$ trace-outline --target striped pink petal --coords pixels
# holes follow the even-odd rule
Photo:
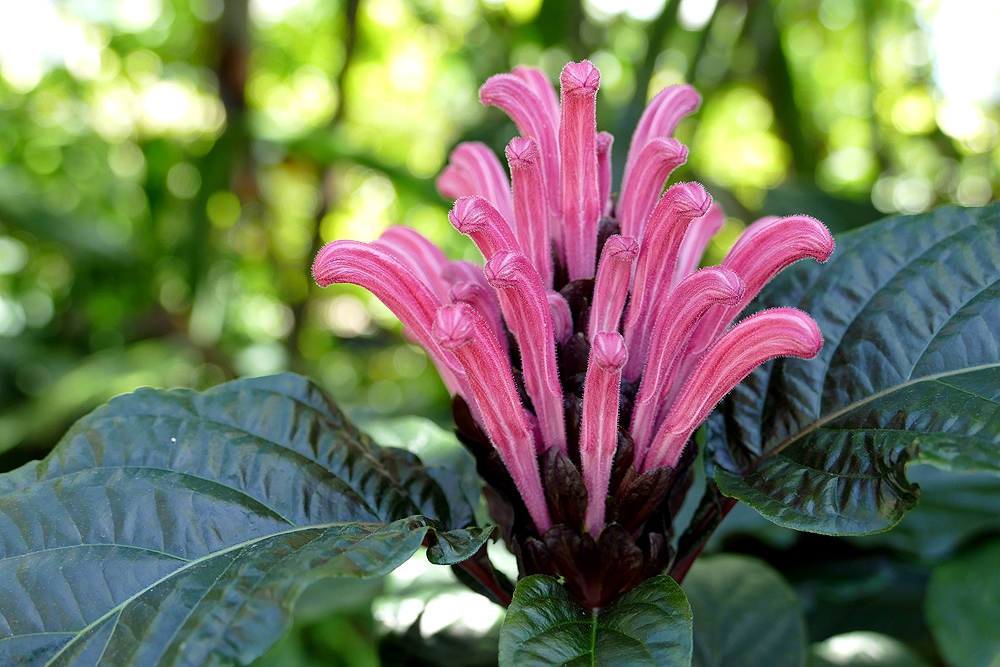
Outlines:
[[[569,280],[593,277],[595,271],[597,230],[602,209],[598,179],[598,165],[596,139],[596,99],[601,73],[588,61],[566,64],[560,77],[562,100],[559,140],[561,178],[561,211],[563,222],[563,241]]]
[[[458,198],[449,214],[449,220],[459,232],[470,236],[487,260],[498,252],[505,251],[519,251],[520,249],[512,230],[501,214],[485,198],[478,196]]]
[[[486,264],[485,273],[490,284],[497,290],[505,320],[517,340],[520,350],[525,387],[533,403],[546,448],[556,446],[566,454],[567,450],[562,389],[559,379],[555,350],[554,326],[548,299],[540,277],[523,254],[518,252],[499,252]]]
[[[777,308],[760,312],[742,321],[725,334],[708,349],[666,416],[649,449],[643,468],[645,470],[663,466],[675,466],[688,439],[698,425],[705,420],[716,404],[758,366],[771,359],[781,356],[794,356],[807,359],[816,356],[822,345],[822,336],[814,320],[804,312],[789,308]]]
[[[711,203],[711,197],[701,185],[696,183],[678,183],[668,189],[657,204],[649,218],[636,262],[631,299],[625,321],[624,334],[629,351],[629,360],[624,373],[626,380],[633,381],[638,378],[645,364],[649,340],[652,330],[651,316],[654,302],[665,297],[669,289],[680,245],[690,222],[706,213]]]
[[[799,215],[783,218],[765,218],[755,223],[748,228],[729,252],[722,265],[735,271],[747,285],[742,299],[732,306],[715,308],[710,312],[699,326],[691,343],[690,354],[695,355],[699,354],[716,340],[743,309],[776,274],[796,261],[809,257],[824,263],[833,252],[835,243],[828,229],[820,222],[808,216]]]
[[[725,218],[724,212],[718,203],[713,203],[708,212],[703,216],[692,221],[679,249],[672,285],[676,285],[698,268],[708,244],[718,231],[722,228]]]
[[[614,138],[609,132],[597,132],[596,144],[598,161],[598,178],[600,211],[601,217],[613,214],[613,202],[611,198],[612,186],[612,149]]]
[[[387,228],[383,233],[372,245],[391,254],[432,289],[442,302],[447,302],[449,286],[441,274],[442,268],[448,261],[443,251],[418,232],[410,228],[398,225]]]
[[[598,333],[612,331],[617,332],[628,293],[629,284],[633,264],[639,252],[639,246],[635,239],[627,236],[613,235],[605,243],[598,266],[588,328],[588,339],[593,341]]]
[[[681,119],[698,109],[702,98],[693,87],[683,84],[665,88],[656,95],[643,112],[632,138],[626,163],[623,182],[628,178],[640,153],[651,139],[671,136]]]
[[[505,150],[512,176],[514,197],[514,233],[519,245],[538,272],[547,288],[551,288],[553,284],[552,246],[549,228],[549,208],[546,201],[545,187],[540,158],[534,139],[515,137]]]
[[[439,179],[438,188],[446,197],[443,185],[449,194],[456,197],[478,195],[483,197],[493,205],[507,221],[513,222],[513,205],[510,184],[503,166],[493,151],[480,142],[465,142],[458,145],[450,155],[450,167],[456,171],[449,173],[446,169],[447,177],[443,183]],[[463,184],[468,188],[460,191],[457,185]]]
[[[731,304],[739,300],[743,292],[743,283],[733,271],[718,267],[710,267],[698,271],[686,278],[655,308],[649,353],[634,407],[630,430],[636,447],[635,460],[641,463],[653,435],[657,417],[663,401],[671,371],[682,354],[698,322],[712,306],[722,303]]]
[[[662,192],[665,183],[670,174],[687,159],[688,151],[684,145],[674,139],[666,138],[655,138],[646,144],[638,156],[631,170],[622,184],[621,199],[618,208],[618,216],[623,234],[642,240],[643,231],[647,220]]]
[[[582,422],[580,438],[580,456],[583,479],[588,492],[588,502],[585,522],[588,530],[596,539],[604,525],[606,501],[612,463],[617,445],[620,390],[622,369],[627,359],[627,351],[622,336],[616,332],[600,332],[594,338],[589,359],[583,399]]]
[[[503,459],[537,529],[542,533],[552,525],[540,478],[532,430],[525,416],[513,379],[512,369],[498,342],[483,319],[467,303],[441,307],[436,315],[432,330],[437,342],[456,357],[468,376],[471,393],[481,416],[481,423],[492,443]]]

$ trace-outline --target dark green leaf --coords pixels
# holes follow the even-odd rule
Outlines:
[[[781,575],[760,560],[744,556],[726,554],[704,557],[695,562],[683,583],[683,589],[689,600],[694,617],[694,648],[692,666],[699,667],[801,667],[805,659],[806,643],[806,628],[798,597]]]
[[[0,664],[94,665],[103,661],[118,665],[188,665],[248,663],[282,635],[297,596],[310,583],[329,576],[370,577],[384,575],[409,558],[428,537],[435,543],[433,560],[448,564],[467,558],[485,541],[491,529],[445,529],[462,497],[450,499],[411,453],[378,447],[346,421],[329,399],[305,378],[288,374],[233,382],[206,392],[142,390],[117,398],[75,424],[48,458],[0,476]]]
[[[983,534],[1000,532],[1000,477],[985,473],[956,474],[945,472],[928,465],[916,465],[907,469],[907,476],[921,487],[921,501],[914,510],[908,513],[893,530],[873,535],[849,538],[859,546],[867,548],[883,545],[917,556],[926,562],[939,562],[953,555],[962,544]]]
[[[928,667],[926,663],[910,647],[891,637],[873,632],[853,632],[835,636],[812,646],[808,666],[813,667]]]
[[[780,525],[827,534],[862,534],[888,529],[916,504],[919,490],[905,478],[904,465],[915,459],[951,470],[1000,471],[1000,204],[978,209],[945,208],[918,216],[890,218],[842,237],[833,258],[824,266],[805,261],[780,274],[763,292],[756,307],[795,306],[807,311],[818,321],[826,342],[815,360],[780,359],[759,369],[728,397],[710,421],[710,445],[714,452],[716,480],[722,492],[743,500]]]
[[[994,667],[1000,663],[1000,562],[1000,540],[994,540],[953,560],[938,566],[932,573],[926,601],[926,617],[939,648],[949,663],[955,667]]]
[[[581,607],[554,578],[535,574],[519,582],[501,630],[500,643],[500,666],[523,667],[554,665],[639,665],[682,667],[690,665],[692,646],[692,622],[691,609],[682,591],[667,575],[649,579],[620,598],[612,607],[598,613]]]

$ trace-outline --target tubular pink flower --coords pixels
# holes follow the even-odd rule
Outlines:
[[[600,78],[599,70],[587,60],[577,63],[568,63],[560,76],[562,99],[559,139],[561,182],[561,211],[563,222],[563,239],[569,280],[593,277],[595,268],[597,228],[602,208],[599,198],[598,165],[596,141],[596,99]]]
[[[613,203],[611,199],[612,183],[612,148],[614,136],[607,132],[598,132],[596,140],[598,163],[598,176],[600,212],[601,216],[606,216],[611,214],[613,210]]]
[[[743,283],[733,271],[719,267],[710,267],[695,272],[683,280],[656,308],[652,320],[654,328],[650,343],[650,350],[633,410],[630,430],[635,444],[635,461],[640,465],[654,433],[657,416],[667,388],[671,370],[683,352],[697,324],[709,309],[716,304],[731,304],[737,302],[743,294]]]
[[[628,178],[638,157],[648,142],[655,138],[671,136],[682,118],[697,110],[701,102],[701,96],[690,86],[686,84],[666,87],[657,94],[643,112],[632,138],[624,172],[623,184]]]
[[[676,286],[682,280],[697,270],[709,242],[721,228],[725,219],[724,211],[717,203],[713,203],[708,212],[703,216],[691,222],[680,247],[672,281],[672,286]]]
[[[544,183],[546,188],[548,206],[554,211],[559,204],[559,188],[558,105],[553,87],[542,72],[528,68],[516,68],[513,74],[501,74],[491,77],[479,90],[480,101],[487,106],[496,106],[504,111],[513,121],[523,137],[534,139],[539,150]]]
[[[639,245],[633,237],[613,235],[605,243],[598,266],[588,328],[588,340],[593,341],[599,332],[617,332],[627,296],[633,263],[639,253]]]
[[[766,218],[756,222],[743,233],[726,257],[722,265],[735,271],[747,285],[744,294],[739,302],[730,306],[715,308],[704,319],[693,336],[689,352],[697,356],[716,340],[739,313],[777,273],[798,260],[810,257],[824,263],[833,251],[835,244],[830,232],[822,223],[808,216],[798,215],[784,218]]]
[[[631,300],[624,324],[624,335],[629,351],[629,360],[624,373],[626,380],[633,381],[638,378],[645,364],[651,328],[651,316],[654,302],[664,297],[670,286],[680,245],[691,221],[705,214],[711,203],[711,197],[699,183],[678,183],[667,190],[657,204],[649,218],[636,262]]]
[[[452,152],[450,158],[450,172],[447,168],[439,179],[438,189],[445,197],[479,195],[489,201],[509,223],[513,221],[513,205],[510,186],[505,170],[496,155],[486,146],[479,142],[465,142],[458,145]]]
[[[553,323],[554,337],[557,343],[564,344],[573,336],[573,320],[570,308],[564,297],[560,293],[553,291],[547,291],[546,296],[548,301]]]
[[[487,260],[502,251],[520,251],[520,248],[508,223],[487,200],[479,196],[462,197],[457,200],[448,216],[451,223],[459,232],[470,236]]]
[[[545,531],[552,525],[540,477],[531,427],[526,418],[515,386],[510,365],[486,323],[466,303],[442,307],[437,313],[433,326],[433,334],[442,348],[452,352],[468,375],[471,393],[478,407],[486,433],[501,456],[526,505],[528,511],[538,530]]]
[[[514,200],[514,233],[519,245],[539,273],[547,289],[551,289],[553,282],[552,247],[549,230],[549,209],[546,200],[544,179],[536,142],[530,138],[514,137],[505,150],[512,176]]]
[[[500,252],[487,262],[485,272],[488,282],[497,289],[503,315],[519,344],[525,387],[533,403],[543,437],[545,448],[556,446],[566,454],[567,450],[562,389],[559,379],[555,350],[554,327],[548,299],[540,277],[523,254],[518,252]]]
[[[588,492],[588,501],[585,522],[588,530],[595,539],[604,526],[606,501],[612,463],[617,445],[620,386],[622,369],[627,359],[627,351],[622,336],[616,332],[600,332],[593,340],[588,365],[583,401],[582,422],[580,438],[580,455],[583,479]]]
[[[622,193],[618,211],[622,234],[636,238],[641,242],[644,228],[647,220],[661,194],[664,184],[671,173],[687,159],[688,151],[686,147],[676,140],[669,138],[654,138],[642,149],[622,184]]]
[[[442,302],[448,302],[449,285],[441,273],[443,267],[448,261],[444,253],[436,246],[418,232],[410,228],[396,225],[388,227],[372,245],[391,254],[434,291]]]
[[[816,356],[822,345],[822,336],[814,320],[804,312],[790,308],[776,308],[758,313],[742,321],[725,334],[708,349],[667,414],[649,449],[649,453],[643,465],[644,470],[665,466],[675,466],[688,439],[696,427],[705,420],[716,404],[759,365],[778,356],[794,356],[807,359]]]
[[[466,396],[466,378],[461,366],[453,356],[439,346],[431,331],[436,311],[442,303],[425,284],[389,253],[364,243],[342,240],[326,244],[319,252],[313,264],[313,277],[322,288],[334,283],[349,283],[361,286],[371,292],[397,316],[409,332],[425,349],[433,360],[450,392]]]

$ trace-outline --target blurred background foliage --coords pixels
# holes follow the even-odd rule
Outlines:
[[[477,88],[488,76],[522,63],[540,67],[554,78],[567,60],[589,58],[602,70],[598,125],[617,135],[614,157],[620,169],[632,130],[646,101],[665,85],[690,81],[704,94],[704,107],[677,130],[692,159],[675,177],[703,181],[731,215],[709,254],[714,263],[747,223],[765,214],[811,213],[839,232],[891,213],[916,213],[947,202],[981,206],[1000,192],[1000,48],[1000,11],[994,0],[472,0],[0,0],[0,472],[44,454],[72,421],[112,396],[142,385],[207,387],[235,377],[291,369],[316,378],[359,420],[418,413],[448,426],[449,398],[422,351],[402,340],[397,320],[367,292],[345,286],[319,291],[308,276],[311,259],[321,245],[336,238],[373,239],[389,224],[414,226],[457,258],[477,259],[477,251],[446,222],[447,204],[432,184],[456,142],[475,138],[500,151],[515,131],[504,115],[477,103]],[[370,603],[361,610],[317,612],[281,649],[287,664],[378,664],[369,640],[376,623]],[[401,637],[425,607],[394,614]],[[330,633],[370,649],[345,652],[329,645]],[[755,552],[775,547],[765,530]]]

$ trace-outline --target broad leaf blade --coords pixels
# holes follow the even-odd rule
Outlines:
[[[709,435],[716,465],[716,479],[723,492],[747,502],[780,525],[827,534],[862,534],[888,529],[916,504],[919,490],[905,478],[904,466],[914,459],[952,470],[1000,471],[1000,204],[978,209],[945,208],[918,216],[890,218],[843,236],[826,266],[804,261],[780,274],[761,294],[756,307],[795,306],[808,312],[818,321],[826,342],[816,360],[781,359],[763,366],[734,391],[710,420]]]
[[[1000,664],[1000,573],[997,566],[1000,561],[1000,540],[993,540],[938,567],[932,573],[926,600],[926,618],[939,648],[949,664],[955,667],[995,667]]]
[[[802,667],[806,654],[806,627],[798,597],[781,575],[761,561],[745,556],[724,554],[704,557],[695,562],[684,581],[683,589],[691,605],[694,617],[694,640],[693,667]]]
[[[500,643],[500,667],[539,667],[549,665],[665,665],[684,667],[690,664],[692,645],[691,609],[678,585],[667,576],[654,577],[624,595],[610,608],[598,613],[582,608],[554,578],[535,574],[519,582],[501,630]]]
[[[75,424],[48,458],[0,477],[0,664],[117,665],[248,663],[283,634],[295,598],[306,585],[324,576],[370,577],[382,575],[409,558],[432,530],[441,546],[434,555],[437,562],[452,563],[472,555],[486,539],[490,530],[472,528],[446,532],[457,498],[449,498],[413,454],[380,448],[353,427],[319,389],[300,376],[284,375],[232,382],[207,392],[141,390],[118,398]]]

